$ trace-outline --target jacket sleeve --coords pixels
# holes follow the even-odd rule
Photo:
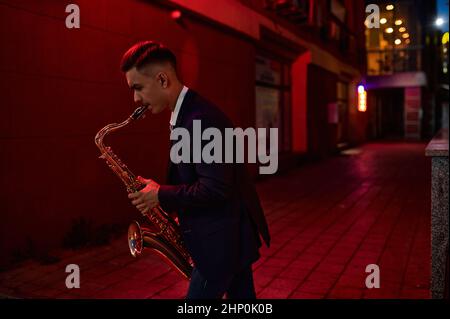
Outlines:
[[[169,185],[161,185],[158,194],[159,201],[162,207],[167,210],[180,210],[188,208],[203,207],[207,207],[219,205],[228,200],[232,195],[233,189],[234,171],[231,163],[204,163],[202,158],[201,163],[194,163],[197,180],[191,184]],[[208,125],[206,121],[202,119],[202,131],[207,127],[212,127],[212,125]],[[192,126],[187,129],[192,133]],[[206,142],[202,141],[202,149]],[[224,149],[221,154],[224,155]]]

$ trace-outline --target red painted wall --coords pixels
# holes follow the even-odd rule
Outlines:
[[[315,64],[308,64],[308,95],[307,93],[308,106],[307,110],[308,150],[309,155],[313,158],[322,159],[332,155],[336,150],[336,136],[337,136],[335,124],[328,123],[328,104],[336,102],[337,75]]]
[[[132,207],[120,182],[100,159],[94,141],[95,133],[106,124],[123,120],[134,110],[133,98],[119,70],[119,62],[124,50],[137,41],[151,39],[164,42],[178,56],[181,77],[188,86],[195,89],[217,104],[240,126],[246,127],[254,125],[254,49],[251,43],[193,18],[185,17],[183,27],[170,18],[170,10],[142,1],[103,1],[77,0],[81,15],[81,29],[69,29],[65,28],[65,6],[71,2],[51,0],[2,0],[0,4],[0,37],[2,45],[0,52],[1,95],[0,138],[1,159],[0,164],[1,215],[0,232],[0,265],[10,263],[12,254],[27,253],[27,243],[31,243],[38,254],[61,246],[64,237],[70,230],[77,218],[82,217],[96,225],[118,223],[124,225],[132,219],[138,217],[138,212]],[[162,182],[164,178],[168,156],[168,126],[169,112],[163,115],[147,118],[110,136],[106,141],[135,173]]]
[[[307,153],[307,95],[307,88],[308,66],[311,61],[311,52],[306,52],[298,57],[296,61],[292,64],[292,148],[295,153]]]

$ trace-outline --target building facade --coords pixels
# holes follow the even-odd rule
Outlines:
[[[436,16],[436,1],[408,0],[399,1],[366,1],[366,4],[376,4],[379,8],[379,23],[377,27],[366,28],[367,68],[367,77],[365,81],[368,92],[368,101],[370,118],[369,133],[370,138],[395,138],[416,140],[431,138],[436,130],[435,122],[437,117],[436,96],[437,91],[438,63],[436,59],[439,47],[438,42],[440,37],[434,25],[434,20]]]

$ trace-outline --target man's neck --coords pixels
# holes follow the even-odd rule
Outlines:
[[[175,108],[176,104],[176,103],[181,92],[183,88],[183,84],[179,82],[176,85],[176,89],[175,87],[173,97],[171,100],[169,105],[169,109],[173,112]]]

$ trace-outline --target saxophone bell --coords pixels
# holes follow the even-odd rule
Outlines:
[[[132,221],[129,226],[128,231],[128,244],[130,251],[130,252],[133,257],[137,257],[140,256],[143,250],[144,246],[142,231],[140,226],[138,222],[136,221]]]

